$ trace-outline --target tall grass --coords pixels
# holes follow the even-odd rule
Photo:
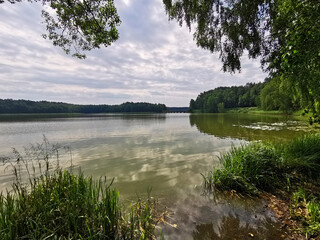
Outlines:
[[[294,139],[287,144],[283,146],[284,165],[288,168],[301,174],[306,177],[311,179],[318,180],[320,176],[320,134],[309,134],[302,137]]]
[[[1,239],[16,239],[20,238],[31,239],[43,239],[55,236],[65,238],[73,238],[77,239],[95,236],[103,237],[107,239],[114,239],[117,232],[117,221],[120,217],[120,210],[118,202],[119,196],[118,192],[105,187],[101,182],[95,182],[90,178],[86,178],[81,174],[76,176],[67,171],[59,171],[50,176],[42,175],[40,178],[36,179],[30,191],[20,185],[15,185],[14,192],[0,197],[0,235]]]
[[[94,180],[90,177],[86,177],[81,173],[73,174],[71,169],[62,171],[57,160],[60,153],[45,140],[44,144],[37,145],[37,147],[26,151],[37,158],[33,159],[22,155],[14,149],[15,156],[19,158],[7,163],[11,168],[16,178],[13,189],[0,195],[0,239],[115,239],[151,239],[155,238],[158,215],[157,202],[149,196],[145,201],[139,200],[131,205],[129,212],[125,212],[119,203],[119,192],[111,188],[106,179]],[[29,184],[24,183],[21,172],[27,173]],[[55,161],[55,167],[51,167],[53,157]],[[30,160],[36,160],[37,166]],[[36,169],[42,173],[36,175]]]
[[[206,189],[231,190],[235,190],[239,193],[255,194],[263,191],[284,190],[288,196],[294,191],[292,196],[293,202],[290,209],[293,216],[299,215],[300,221],[304,224],[303,230],[307,236],[314,236],[319,237],[320,233],[320,211],[319,190],[320,166],[320,134],[309,134],[304,136],[282,144],[263,143],[253,143],[232,148],[228,153],[222,155],[220,159],[221,164],[221,168],[215,169],[204,176],[204,181]],[[309,188],[305,190],[300,186]]]
[[[270,190],[287,186],[290,182],[290,178],[304,178],[310,180],[318,180],[320,175],[320,134],[309,134],[304,136],[282,144],[266,143],[253,143],[246,145],[242,145],[238,147],[232,147],[230,151],[220,157],[221,168],[215,169],[204,176],[204,183],[207,188],[214,188],[222,190],[236,190],[240,192],[251,193],[255,193],[261,190]]]
[[[284,177],[279,170],[279,166],[281,162],[281,158],[279,153],[275,147],[271,144],[255,143],[248,145],[242,145],[238,147],[232,147],[230,151],[224,154],[220,157],[220,161],[223,167],[220,169],[215,169],[204,177],[206,187],[211,188],[213,187],[224,190],[236,190],[239,192],[254,193],[261,189],[266,190],[274,188],[277,182]]]

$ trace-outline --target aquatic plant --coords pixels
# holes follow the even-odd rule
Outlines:
[[[14,192],[0,195],[0,238],[3,239],[74,239],[149,239],[154,237],[156,224],[154,207],[156,206],[156,202],[150,198],[145,202],[140,200],[133,205],[129,214],[124,214],[119,203],[119,192],[111,188],[105,180],[94,181],[91,177],[84,177],[82,173],[75,175],[66,170],[64,171],[60,170],[49,176],[42,175],[34,180],[31,190],[21,185],[15,185]]]

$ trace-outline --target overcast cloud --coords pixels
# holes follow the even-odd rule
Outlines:
[[[45,27],[41,22],[41,3],[34,3],[0,4],[0,98],[58,101],[83,104],[119,104],[127,101],[161,103],[171,106],[188,106],[190,98],[196,98],[199,93],[221,86],[243,85],[248,82],[262,82],[267,75],[261,71],[259,61],[243,59],[242,72],[232,75],[221,71],[221,63],[217,55],[198,48],[192,38],[192,34],[184,27],[180,28],[176,22],[168,22],[161,0],[115,0],[122,23],[119,29],[121,38],[111,46],[88,52],[86,60],[80,60],[64,54],[63,50],[53,46],[51,42],[42,38],[41,34],[45,32]]]

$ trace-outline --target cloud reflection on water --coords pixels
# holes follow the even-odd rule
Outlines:
[[[220,153],[229,149],[232,144],[237,145],[252,140],[291,138],[302,133],[291,129],[292,124],[287,125],[283,124],[284,120],[277,116],[273,117],[230,114],[166,114],[129,115],[119,114],[98,115],[100,116],[66,118],[61,117],[32,119],[28,118],[24,122],[21,118],[0,121],[0,134],[1,153],[9,153],[11,147],[27,146],[31,142],[36,142],[42,139],[44,133],[50,141],[71,146],[74,164],[86,174],[95,177],[106,176],[110,179],[115,178],[114,187],[118,188],[123,199],[127,201],[136,199],[136,195],[146,194],[148,187],[153,187],[153,192],[174,212],[173,221],[179,225],[179,230],[167,229],[167,239],[204,239],[230,239],[238,233],[245,237],[250,232],[256,235],[258,239],[277,239],[272,235],[279,233],[269,213],[261,211],[261,206],[245,205],[238,201],[214,201],[207,197],[201,196],[201,188],[202,178],[200,174],[211,170],[213,166],[217,166]],[[265,122],[276,127],[282,126],[282,130],[276,131],[242,127],[245,126],[254,126]],[[1,182],[8,182],[8,176],[2,175]]]

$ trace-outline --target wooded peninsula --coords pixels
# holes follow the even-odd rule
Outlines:
[[[167,108],[165,104],[155,104],[143,102],[136,102],[138,103],[129,102],[123,103],[119,105],[86,105],[72,104],[59,102],[37,101],[24,100],[0,99],[0,114],[15,114],[48,113],[106,113],[136,112],[150,112],[159,113],[166,112]]]
[[[219,87],[199,94],[195,100],[191,99],[189,107],[190,112],[220,113],[221,113],[233,108],[237,108],[258,107],[263,110],[268,111],[275,110],[287,113],[303,109],[303,99],[287,92],[283,88],[279,79],[277,78],[266,78],[264,82],[254,83],[248,83],[243,86]]]

